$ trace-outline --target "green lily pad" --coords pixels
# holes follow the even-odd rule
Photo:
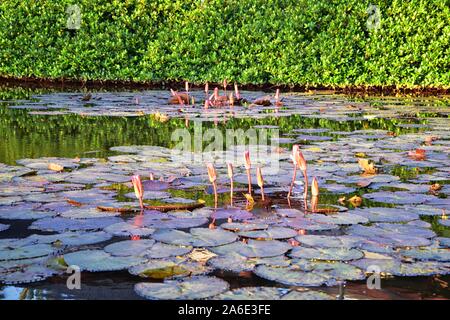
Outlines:
[[[124,222],[120,222],[118,223],[112,224],[103,229],[105,230],[104,231],[115,236],[121,237],[142,236],[144,237],[153,234],[156,230],[153,228],[142,227],[137,225],[133,225],[130,223]]]
[[[278,256],[266,258],[249,258],[236,253],[230,253],[226,255],[220,255],[209,259],[207,263],[211,266],[217,269],[234,272],[237,273],[245,271],[252,271],[256,265],[265,264],[275,266],[289,266],[289,260],[284,256]]]
[[[155,242],[155,240],[151,239],[141,239],[139,240],[128,240],[116,242],[109,245],[104,248],[104,251],[114,256],[141,256],[147,250],[151,249]]]
[[[308,215],[310,219],[317,222],[322,223],[341,225],[364,224],[370,221],[366,218],[362,216],[356,214],[348,213],[338,213],[336,214],[328,215],[314,214]]]
[[[269,226],[265,224],[249,223],[244,223],[232,222],[230,223],[224,223],[220,225],[220,227],[226,230],[237,232],[246,231],[264,230],[269,228]]]
[[[247,243],[240,242],[236,242],[229,244],[210,248],[211,251],[219,255],[226,255],[230,253],[236,253],[242,256],[250,258],[254,258],[273,257],[277,256],[282,255],[292,248],[292,246],[285,242],[274,240],[263,241],[253,240],[249,239]]]
[[[365,217],[371,222],[406,222],[415,220],[419,219],[419,215],[413,212],[398,208],[387,208],[381,207],[377,208],[375,207],[371,207],[373,208],[356,209],[352,211],[352,213]]]
[[[199,276],[180,280],[166,280],[162,283],[139,283],[135,285],[135,290],[137,294],[147,299],[156,300],[182,300],[203,299],[210,298],[223,292],[227,291],[229,287],[228,283],[221,279],[214,277]]]
[[[156,242],[151,248],[142,253],[145,258],[154,259],[159,259],[166,258],[174,256],[182,256],[191,252],[193,248],[190,246],[183,246],[171,245],[159,242]]]
[[[32,244],[34,245],[16,246],[18,247],[10,246],[0,246],[0,261],[5,260],[13,260],[26,259],[47,256],[53,254],[58,250],[56,248],[48,244]]]
[[[0,222],[0,232],[5,230],[9,229],[10,225],[2,224]]]
[[[298,246],[299,247],[294,247],[289,255],[294,258],[311,259],[317,260],[332,261],[347,261],[360,259],[364,257],[364,253],[356,249],[340,248],[309,248]]]
[[[329,278],[322,275],[311,272],[306,272],[297,267],[293,266],[287,267],[276,267],[265,265],[259,265],[254,269],[254,273],[258,276],[262,278],[280,283],[285,285],[294,286],[303,286],[307,287],[314,286],[321,286],[327,284]]]
[[[161,280],[162,279],[183,277],[197,275],[202,275],[211,272],[212,269],[198,262],[190,261],[185,258],[178,258],[174,257],[169,259],[152,259],[145,262],[145,263],[130,267],[128,270],[130,274],[146,278],[157,279]]]
[[[238,233],[239,236],[248,238],[261,239],[273,240],[280,239],[286,239],[295,237],[298,233],[296,231],[290,228],[282,227],[270,227],[266,230],[243,231],[242,231]]]
[[[132,266],[141,263],[146,259],[134,256],[129,256],[123,257],[113,256],[107,253],[102,250],[84,250],[71,253],[65,254],[64,259],[67,265],[75,265],[79,267],[83,271],[95,272],[106,271],[116,271],[123,270],[127,269]]]
[[[448,249],[434,248],[425,248],[423,249],[417,248],[408,250],[403,250],[399,253],[404,257],[413,258],[417,260],[425,260],[425,261],[429,260],[445,262],[450,262],[450,250]]]
[[[159,230],[153,234],[153,238],[158,241],[174,245],[180,245],[198,247],[210,247],[222,245],[236,241],[237,237],[234,233],[219,229],[196,228],[192,228],[189,233],[177,230],[165,229]]]
[[[301,245],[305,245],[310,247],[331,248],[353,248],[358,247],[361,239],[357,237],[345,236],[334,236],[312,235],[298,235],[295,239],[301,243]]]

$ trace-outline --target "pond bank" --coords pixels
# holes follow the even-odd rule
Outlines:
[[[177,88],[184,88],[184,81],[173,81],[173,80],[154,82],[150,81],[146,82],[137,81],[115,80],[87,80],[67,79],[63,78],[59,79],[49,79],[29,77],[23,78],[4,77],[0,76],[0,86],[13,87],[22,87],[36,89],[57,89],[64,90],[76,89],[99,90],[143,90]],[[240,88],[244,90],[274,91],[276,87],[284,91],[302,92],[328,94],[343,94],[356,96],[361,95],[386,96],[441,96],[450,95],[450,88],[443,87],[421,86],[414,87],[398,86],[326,86],[290,85],[284,84],[280,85],[267,83],[268,84],[239,84]],[[203,87],[204,83],[191,83],[191,89],[199,89]],[[210,82],[211,87],[217,86],[221,88],[222,84]]]

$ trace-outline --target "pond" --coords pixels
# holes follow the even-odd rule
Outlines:
[[[138,91],[86,91],[0,87],[0,299],[337,299],[450,299],[450,244],[449,201],[450,97],[401,97],[347,96],[329,92],[281,93],[282,101],[274,100],[273,93],[244,91],[240,94],[250,101],[269,94],[270,105],[252,104],[203,108],[204,91],[193,89],[189,105],[168,105],[169,92],[164,90]],[[144,210],[142,212],[131,181],[132,175],[139,175],[142,181]],[[306,162],[306,177],[300,164],[294,170],[297,153],[292,154],[293,145],[298,145]],[[215,172],[208,172],[206,164],[212,164]],[[244,157],[248,150],[250,163]],[[234,189],[230,193],[231,177]]]

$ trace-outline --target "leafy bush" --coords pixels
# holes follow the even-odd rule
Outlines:
[[[314,86],[381,85],[450,87],[450,27],[448,23],[450,8],[448,1],[430,0],[391,1],[385,0],[185,0],[1,0],[0,5],[0,75],[8,77],[67,78],[74,79],[150,81],[154,82],[185,79],[195,82],[228,80],[254,84],[264,83]],[[80,7],[82,15],[81,27],[76,31],[67,29],[68,6],[76,4]],[[381,22],[379,29],[369,30],[366,24],[374,15],[366,10],[372,3],[380,8]]]

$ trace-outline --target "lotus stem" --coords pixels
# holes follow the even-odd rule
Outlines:
[[[292,192],[294,185],[297,173],[297,167],[294,163],[293,175],[290,187],[287,198],[289,199],[292,193]]]

